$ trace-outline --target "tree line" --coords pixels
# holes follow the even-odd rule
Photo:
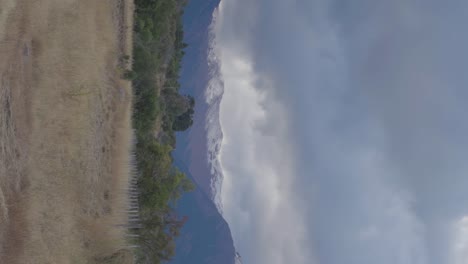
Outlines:
[[[173,165],[171,153],[176,143],[175,132],[185,130],[192,126],[195,102],[193,97],[179,94],[180,85],[179,81],[182,59],[185,53],[184,49],[188,45],[182,41],[184,36],[182,21],[183,10],[187,1],[179,0],[135,0],[134,48],[133,53],[132,69],[124,72],[123,77],[132,80],[134,93],[134,103],[133,124],[137,138],[136,153],[137,165],[140,176],[138,182],[140,211],[143,228],[138,230],[139,235],[138,242],[140,247],[137,251],[138,263],[161,263],[169,260],[175,255],[175,240],[187,218],[178,216],[174,208],[177,201],[183,193],[194,189],[193,183]]]

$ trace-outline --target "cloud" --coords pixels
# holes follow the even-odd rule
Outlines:
[[[468,184],[466,160],[468,149],[468,122],[464,121],[468,113],[468,75],[464,72],[468,67],[468,35],[463,28],[467,23],[468,4],[461,1],[401,1],[379,0],[337,1],[223,0],[216,28],[217,45],[225,87],[220,116],[224,134],[220,159],[225,175],[222,193],[225,215],[231,227],[236,245],[247,263],[341,263],[422,264],[454,263],[460,254],[454,250],[463,240],[452,225],[467,215],[468,193],[465,189]]]
[[[288,140],[285,132],[288,124],[281,122],[274,124],[265,123],[268,115],[274,114],[277,118],[285,120],[284,113],[279,105],[274,106],[273,112],[269,112],[261,105],[264,100],[264,96],[254,88],[255,79],[251,66],[242,57],[232,57],[228,54],[223,54],[230,63],[223,63],[223,71],[230,72],[225,77],[225,98],[230,98],[222,103],[221,115],[229,118],[220,120],[224,130],[224,141],[222,145],[221,160],[225,177],[223,182],[222,197],[225,215],[230,221],[231,230],[239,237],[249,241],[249,243],[237,243],[237,247],[242,253],[243,259],[251,263],[285,263],[290,260],[296,263],[310,263],[310,259],[307,246],[306,223],[300,216],[300,204],[295,197],[292,182],[287,176],[294,172],[294,160],[290,148],[280,143]]]

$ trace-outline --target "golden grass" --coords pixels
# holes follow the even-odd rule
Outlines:
[[[16,1],[14,0],[0,0],[0,39],[3,39],[4,34],[5,36],[5,32],[7,21],[7,20],[11,12],[15,7],[16,5]]]
[[[0,0],[0,106],[0,263],[60,263],[132,263],[132,258],[124,237],[125,231],[116,225],[125,222],[126,196],[124,190],[128,185],[132,144],[131,125],[131,88],[129,82],[121,80],[119,74],[119,56],[131,53],[131,37],[133,6],[132,0],[43,0],[39,1],[19,0]]]

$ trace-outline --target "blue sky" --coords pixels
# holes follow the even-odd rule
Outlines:
[[[219,157],[224,174],[221,197],[225,216],[230,225],[236,246],[246,263],[343,264],[468,264],[468,162],[468,51],[468,2],[453,0],[358,0],[354,1],[322,0],[222,0],[215,23],[216,48],[225,89],[220,111],[224,139]]]

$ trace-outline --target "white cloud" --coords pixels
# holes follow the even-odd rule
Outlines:
[[[294,173],[294,156],[288,144],[288,137],[287,133],[288,121],[285,111],[280,105],[275,105],[274,113],[266,113],[264,95],[255,88],[256,78],[252,70],[251,64],[248,59],[221,48],[221,58],[223,62],[221,70],[224,77],[225,89],[224,97],[221,107],[221,123],[224,133],[224,139],[220,158],[224,173],[224,179],[222,187],[222,200],[226,218],[230,224],[238,250],[243,253],[243,259],[253,263],[284,263],[291,261],[298,264],[303,263],[312,263],[307,235],[307,224],[299,206],[301,205],[295,196],[291,183]],[[268,125],[268,135],[262,127],[267,120],[267,116],[274,114],[277,122]],[[243,242],[250,241],[248,245]]]
[[[465,72],[468,67],[468,34],[464,29],[467,22],[468,3],[452,0],[442,4],[438,1],[408,1],[372,0],[344,1],[224,0],[216,30],[217,43],[225,89],[220,115],[224,136],[220,158],[225,177],[221,191],[225,215],[231,227],[236,245],[247,263],[402,264],[463,264],[466,256],[453,248],[465,247],[465,234],[461,226],[457,236],[452,233],[452,223],[467,214],[468,192],[468,170],[465,160],[468,155],[468,122],[464,122],[468,113],[468,76]]]
[[[468,262],[468,216],[464,216],[458,221],[454,224],[454,235],[456,239],[455,245],[453,251],[454,260],[453,264],[467,264]]]

